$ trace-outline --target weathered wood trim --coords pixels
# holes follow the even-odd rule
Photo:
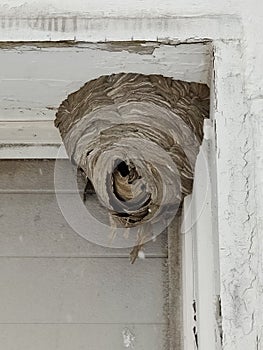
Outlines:
[[[214,43],[214,68],[215,94],[214,113],[216,136],[216,160],[218,196],[218,219],[220,272],[221,278],[220,289],[222,305],[223,333],[223,345],[225,350],[242,349],[257,349],[261,325],[261,317],[258,306],[259,261],[257,219],[255,215],[256,210],[254,181],[255,177],[254,158],[254,141],[248,103],[244,98],[244,67],[242,43],[238,40],[230,41],[219,40]]]
[[[235,39],[240,38],[240,22],[238,17],[233,15],[203,16],[166,16],[152,17],[148,16],[138,17],[92,17],[88,15],[82,15],[78,13],[72,16],[59,13],[53,15],[46,13],[42,13],[40,17],[33,14],[29,16],[21,15],[17,12],[7,12],[5,16],[1,18],[2,26],[0,34],[0,41],[53,41],[64,40],[96,42],[103,41],[116,41],[149,40],[155,41],[162,40],[171,40],[175,42],[182,41],[193,42],[197,40],[202,41],[206,39],[211,39],[215,40],[223,38],[228,39]],[[231,31],[228,26],[231,22]]]
[[[122,72],[151,73],[158,73],[178,79],[209,84],[210,78],[211,50],[210,43],[198,43],[191,45],[184,44],[176,45],[167,45],[156,42],[129,42],[86,43],[74,42],[55,43],[51,42],[32,42],[16,43],[4,42],[0,43],[0,59],[5,69],[0,72],[1,86],[0,100],[1,104],[0,115],[0,158],[56,158],[61,142],[60,136],[52,123],[59,104],[66,98],[68,94],[78,89],[86,82],[101,75]],[[59,157],[66,157],[65,153]],[[57,66],[56,62],[61,62]]]
[[[254,171],[252,157],[253,149],[251,134],[251,121],[246,113],[246,101],[240,102],[245,88],[243,73],[244,69],[242,61],[244,52],[242,47],[243,43],[237,40],[242,37],[242,27],[238,18],[224,15],[220,20],[215,16],[190,19],[186,17],[176,22],[176,18],[167,20],[172,24],[165,27],[157,26],[158,19],[127,19],[125,27],[116,25],[123,23],[122,19],[113,19],[108,22],[101,18],[102,31],[97,24],[98,20],[91,21],[97,33],[86,32],[82,35],[83,40],[104,40],[109,37],[113,40],[129,40],[133,38],[144,38],[154,40],[161,37],[166,37],[170,40],[189,41],[212,39],[215,45],[215,82],[216,98],[214,102],[214,111],[216,115],[217,155],[218,195],[218,218],[220,253],[222,310],[223,314],[224,350],[258,349],[260,345],[261,311],[258,306],[262,296],[255,297],[260,279],[258,272],[261,271],[260,262],[260,253],[257,248],[257,244],[261,241],[258,236],[253,213],[255,209],[253,185],[253,175]],[[74,40],[75,33],[65,34],[37,30],[32,32],[32,26],[30,21],[24,20],[20,27],[26,30],[10,30],[7,25],[1,35],[2,40],[39,40],[68,38]],[[107,33],[103,24],[103,20],[107,25]],[[18,17],[18,13],[14,13],[13,18]],[[143,34],[141,25],[144,21]],[[138,29],[133,29],[136,23]],[[113,22],[117,29],[113,29]],[[179,26],[180,21],[185,23]],[[240,130],[240,121],[243,122]],[[75,20],[71,18],[73,25]],[[239,167],[240,162],[244,165]]]

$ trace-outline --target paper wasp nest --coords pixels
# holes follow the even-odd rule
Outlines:
[[[195,162],[203,136],[203,120],[209,116],[209,88],[204,84],[184,82],[159,75],[148,75],[129,73],[122,73],[103,76],[88,82],[76,92],[71,94],[60,106],[56,116],[55,124],[59,129],[66,149],[71,161],[78,165],[92,184],[100,202],[105,206],[117,227],[134,227],[147,224],[148,230],[151,225],[169,221],[169,217],[174,216],[184,197],[192,191],[193,177]],[[138,244],[143,242],[142,235]]]

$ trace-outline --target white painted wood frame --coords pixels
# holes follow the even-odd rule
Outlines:
[[[183,260],[182,262],[183,272],[184,329],[184,350],[207,349],[221,349],[222,344],[221,333],[221,319],[218,311],[220,307],[219,301],[220,295],[219,283],[218,238],[217,220],[213,218],[217,215],[215,211],[217,202],[215,195],[211,195],[214,191],[214,181],[210,181],[215,174],[215,170],[213,165],[215,151],[213,146],[214,132],[211,120],[206,120],[204,126],[204,139],[196,162],[195,173],[194,186],[192,194],[184,199],[184,207],[182,229],[182,240]]]
[[[15,22],[18,30],[11,26],[5,26],[0,35],[0,41],[21,41],[70,40],[98,42],[108,40],[124,41],[135,40],[159,41],[172,43],[201,42],[211,40],[214,54],[213,81],[214,98],[211,108],[211,116],[215,133],[214,173],[216,178],[217,208],[212,200],[212,208],[217,217],[213,219],[213,225],[218,226],[219,242],[220,282],[220,293],[223,319],[222,323],[223,341],[224,350],[240,350],[258,347],[259,331],[257,304],[257,300],[252,297],[256,292],[257,286],[250,282],[256,280],[257,274],[257,261],[255,231],[255,219],[252,214],[255,206],[253,192],[253,170],[247,166],[252,156],[250,151],[252,140],[250,132],[250,123],[247,117],[248,107],[245,103],[242,96],[244,74],[240,41],[242,30],[239,19],[233,16],[142,18],[98,18],[94,19],[79,17],[68,17],[62,20],[61,28],[65,28],[64,32],[57,31],[55,27],[47,27],[45,23],[53,22],[54,16],[44,16],[42,22],[33,17],[29,19],[18,17]],[[242,249],[237,250],[236,241],[242,242]],[[203,344],[200,350],[212,350]]]
[[[77,90],[88,81],[103,75],[122,72],[134,72],[148,74],[156,73],[182,80],[208,83],[210,79],[211,52],[209,44],[180,45],[176,46],[150,42],[144,43],[133,43],[99,43],[90,44],[81,43],[73,45],[50,43],[21,44],[21,45],[12,44],[0,46],[0,62],[5,69],[0,72],[0,158],[57,158],[59,148],[62,142],[59,132],[54,126],[54,120],[56,111],[61,102],[71,93]],[[64,152],[58,157],[67,157]]]

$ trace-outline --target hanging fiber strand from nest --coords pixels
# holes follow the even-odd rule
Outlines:
[[[110,214],[112,227],[137,228],[137,237],[131,257],[134,262],[141,246],[152,237],[153,226],[161,222],[165,225],[174,216],[184,197],[192,192],[194,166],[203,136],[203,120],[209,116],[209,88],[204,84],[184,82],[159,75],[148,75],[129,73],[121,73],[101,77],[88,82],[76,92],[71,94],[60,106],[56,116],[55,124],[59,129],[70,160],[79,167],[95,191],[99,200]]]

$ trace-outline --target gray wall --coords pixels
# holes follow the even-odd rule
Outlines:
[[[0,211],[0,350],[78,350],[82,349],[101,350],[119,350],[127,348],[139,350],[159,350],[165,348],[166,328],[167,275],[166,260],[167,254],[165,233],[158,238],[156,242],[147,244],[145,249],[146,259],[137,261],[134,265],[130,265],[128,255],[130,250],[104,248],[93,244],[81,238],[70,228],[61,213],[56,201],[53,182],[54,161],[0,161],[0,190],[1,194]]]

